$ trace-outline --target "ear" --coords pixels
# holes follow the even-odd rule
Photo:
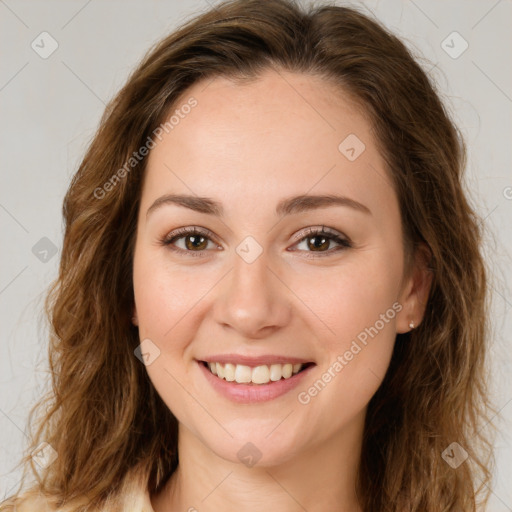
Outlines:
[[[133,325],[137,326],[139,325],[138,321],[138,317],[136,308],[135,303],[133,307],[132,318],[132,323]]]
[[[399,298],[399,302],[403,307],[397,316],[396,323],[397,333],[406,333],[417,327],[421,322],[423,318],[431,287],[433,276],[433,272],[430,266],[432,256],[430,249],[425,243],[421,243],[415,250],[411,271],[403,284]],[[412,321],[415,327],[409,326]]]

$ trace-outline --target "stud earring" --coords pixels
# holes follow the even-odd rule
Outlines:
[[[409,327],[410,329],[414,329],[415,324],[413,323],[415,322],[411,321],[409,323]]]

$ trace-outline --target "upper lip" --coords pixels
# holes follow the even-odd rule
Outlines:
[[[264,355],[253,357],[245,355],[229,354],[219,354],[217,355],[205,356],[198,361],[213,362],[224,364],[228,363],[245,365],[250,367],[254,367],[262,365],[281,364],[291,363],[292,364],[300,364],[312,363],[311,360],[289,356],[279,355]]]

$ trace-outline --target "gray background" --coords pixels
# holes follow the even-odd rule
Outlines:
[[[0,220],[2,243],[0,274],[0,311],[2,356],[0,362],[0,499],[18,483],[21,473],[13,470],[25,448],[28,411],[46,388],[48,383],[46,326],[41,306],[49,283],[56,277],[62,241],[61,205],[68,183],[96,129],[106,103],[123,84],[131,70],[152,44],[194,13],[205,10],[216,2],[204,0],[170,1],[112,1],[90,0],[70,1],[0,0],[0,163],[1,167]],[[465,135],[468,146],[467,187],[479,213],[485,218],[486,234],[485,249],[493,275],[494,294],[492,364],[494,402],[499,413],[493,420],[499,430],[496,445],[497,463],[490,512],[512,511],[512,377],[511,315],[512,309],[511,276],[512,232],[511,112],[512,108],[511,36],[512,6],[510,0],[482,1],[376,0],[363,2],[335,2],[340,5],[356,4],[372,13],[404,40],[435,79],[448,108]],[[39,36],[46,30],[59,46],[48,58],[43,58],[30,46],[39,44],[39,53],[51,49],[49,36]],[[470,46],[459,56],[465,42],[452,32],[457,31]]]

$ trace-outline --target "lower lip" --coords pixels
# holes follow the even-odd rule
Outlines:
[[[198,364],[205,377],[215,390],[225,397],[237,403],[248,403],[263,402],[271,400],[281,396],[297,387],[309,372],[315,365],[313,365],[287,379],[282,379],[278,381],[272,381],[267,384],[250,385],[248,384],[241,384],[234,382],[229,382],[214,375],[203,363],[198,361]]]

